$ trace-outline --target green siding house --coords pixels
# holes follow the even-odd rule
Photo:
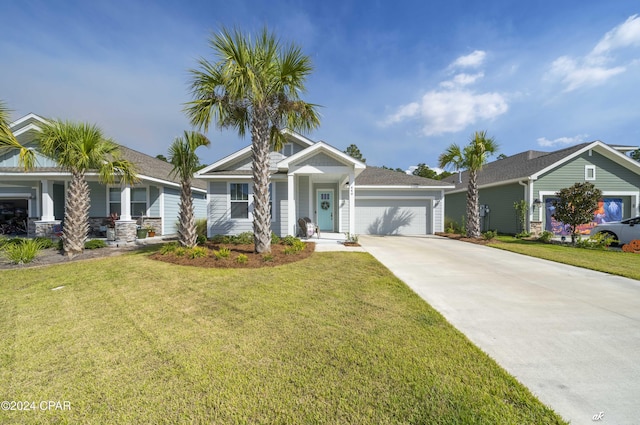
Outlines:
[[[553,207],[551,200],[555,198],[555,192],[579,182],[590,182],[603,192],[603,198],[593,223],[618,220],[639,215],[638,206],[640,194],[640,164],[624,154],[638,147],[607,145],[600,141],[594,141],[551,152],[527,151],[489,163],[478,173],[480,213],[482,230],[495,230],[504,234],[515,234],[525,230],[537,234],[547,229],[559,235],[565,232],[561,223],[557,223],[552,217]],[[465,215],[468,172],[444,179],[456,187],[445,192],[445,216],[454,222],[462,223]],[[521,225],[514,203],[525,201],[527,205],[525,228]],[[592,224],[580,230],[586,234]]]

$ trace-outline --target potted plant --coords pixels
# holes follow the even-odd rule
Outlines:
[[[154,227],[151,225],[147,225],[144,227],[146,231],[147,230],[149,238],[150,237],[155,237],[156,232],[155,231]]]
[[[106,232],[106,236],[108,241],[115,241],[116,239],[116,222],[118,219],[118,214],[116,213],[111,213],[107,219],[106,220],[106,225],[107,227]]]
[[[143,226],[137,226],[137,232],[136,230],[137,238],[140,239],[144,239],[147,237],[148,231],[147,229],[142,227]]]

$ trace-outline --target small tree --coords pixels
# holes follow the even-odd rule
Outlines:
[[[519,232],[523,232],[527,231],[526,224],[526,218],[529,207],[528,203],[524,200],[519,200],[521,201],[514,202],[514,208],[516,211]]]
[[[434,170],[430,169],[425,163],[419,163],[412,173],[414,175],[426,178],[435,179],[437,179],[438,175],[438,173]]]
[[[586,224],[593,220],[594,213],[598,206],[598,201],[602,196],[602,192],[589,182],[577,183],[570,187],[562,189],[556,193],[557,199],[552,202],[555,209],[552,217],[570,227],[572,244],[576,243],[577,229],[579,225]]]
[[[353,158],[358,160],[364,163],[367,159],[363,158],[362,154],[359,149],[355,144],[352,144],[348,146],[344,152]]]

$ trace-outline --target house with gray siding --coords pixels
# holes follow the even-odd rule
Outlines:
[[[362,234],[375,234],[424,235],[444,230],[444,189],[455,187],[447,183],[366,165],[324,142],[315,142],[290,130],[283,130],[287,141],[281,150],[270,152],[270,186],[272,231],[279,236],[298,235],[298,219],[307,217],[323,232]],[[208,235],[229,235],[253,230],[253,195],[251,147],[248,146],[212,164],[196,173],[195,178],[207,182],[207,207]]]
[[[10,124],[11,131],[21,144],[36,149],[37,163],[33,170],[25,171],[19,164],[17,151],[9,150],[0,154],[0,223],[24,223],[29,236],[50,236],[52,229],[62,222],[64,215],[66,189],[71,179],[70,173],[62,169],[52,160],[37,153],[36,136],[46,119],[34,114],[29,114]],[[177,228],[180,194],[180,182],[171,175],[172,165],[166,162],[120,145],[121,156],[135,164],[140,182],[134,185],[107,185],[100,183],[96,173],[91,171],[86,174],[90,191],[90,237],[104,234],[105,219],[113,212],[119,216],[115,229],[123,226],[134,227],[142,224],[152,226],[159,235],[177,234]],[[197,179],[193,184],[193,192],[196,218],[207,217],[207,202],[206,183]],[[121,231],[122,235],[131,233]]]
[[[565,227],[553,218],[553,200],[559,190],[583,182],[590,182],[604,194],[592,223],[581,227],[581,233],[588,234],[591,227],[598,223],[618,220],[639,215],[638,204],[640,200],[640,164],[625,154],[637,149],[637,146],[617,146],[594,141],[551,152],[527,151],[486,164],[478,175],[480,213],[482,230],[496,230],[500,233],[515,234],[525,230],[536,234],[548,230],[558,235],[567,234]],[[455,174],[443,180],[456,186],[446,191],[446,203],[445,214],[449,220],[462,224],[465,215],[468,172],[464,171],[461,175]],[[513,203],[525,201],[527,208],[524,230]]]

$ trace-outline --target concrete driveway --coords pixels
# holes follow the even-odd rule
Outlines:
[[[361,245],[445,317],[452,324],[533,392],[542,401],[573,424],[601,423],[622,425],[640,424],[640,282],[477,245],[434,236],[420,237],[388,237],[360,236]]]

